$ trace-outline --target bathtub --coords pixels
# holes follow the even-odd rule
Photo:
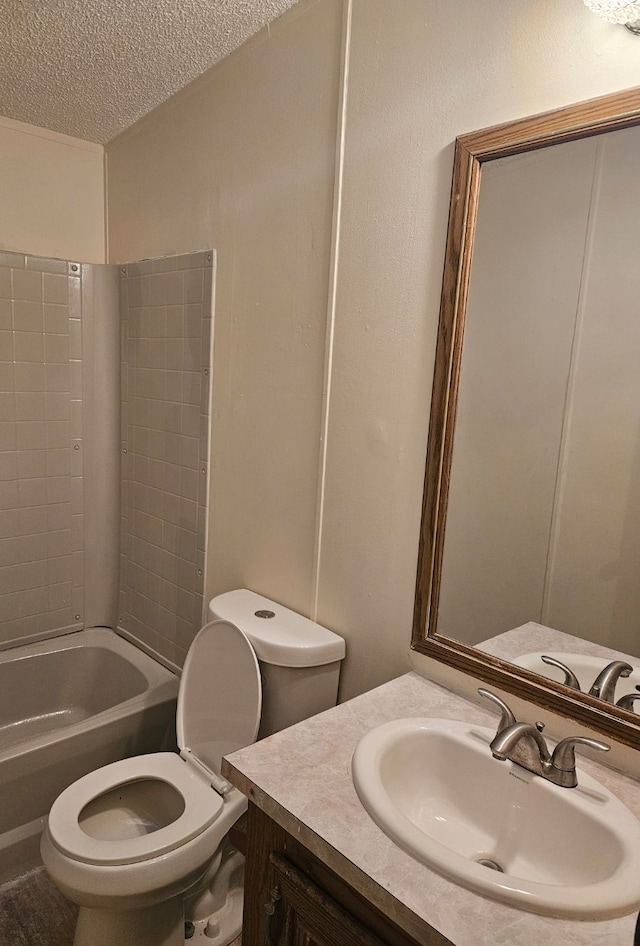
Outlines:
[[[16,877],[39,864],[39,837],[48,812],[58,793],[81,776],[111,761],[175,746],[175,710],[179,678],[143,652],[108,628],[93,628],[0,652],[0,882]]]

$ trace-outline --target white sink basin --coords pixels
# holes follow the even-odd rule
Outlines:
[[[490,897],[533,912],[576,919],[604,919],[623,915],[640,908],[640,822],[614,795],[578,768],[579,788],[561,788],[509,761],[494,760],[488,746],[496,731],[462,722],[433,719],[398,719],[368,732],[358,744],[352,760],[353,782],[362,803],[375,822],[396,843],[423,863],[462,885]],[[483,864],[496,864],[502,871]]]
[[[545,663],[541,659],[543,655],[555,658],[571,669],[578,679],[582,691],[588,693],[596,678],[609,661],[605,658],[588,655],[553,651],[541,651],[526,654],[511,661],[513,664],[532,671],[560,683],[564,682],[564,673],[559,669]],[[620,678],[617,683],[615,691],[616,702],[623,694],[634,693],[636,685],[640,685],[640,669],[635,669],[628,678]]]

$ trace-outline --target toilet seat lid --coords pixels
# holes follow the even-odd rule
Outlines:
[[[207,624],[199,631],[189,649],[183,671],[178,696],[176,722],[177,742],[181,750],[187,750],[210,772],[220,776],[222,756],[255,742],[260,722],[262,693],[259,665],[254,651],[246,636],[232,622],[217,620]]]

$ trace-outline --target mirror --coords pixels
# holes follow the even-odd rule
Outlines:
[[[474,644],[531,621],[637,656],[640,667],[640,586],[634,564],[640,560],[640,384],[640,320],[637,316],[640,285],[634,251],[640,237],[640,215],[632,187],[640,137],[640,88],[467,135],[457,139],[433,390],[416,594],[413,648],[512,693],[579,721],[628,744],[638,740],[639,716],[482,652]]]

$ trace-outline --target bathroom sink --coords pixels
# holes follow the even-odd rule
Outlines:
[[[512,660],[514,665],[527,669],[560,683],[564,682],[564,673],[559,669],[545,663],[541,659],[543,655],[554,658],[569,667],[577,677],[582,691],[587,693],[598,675],[608,663],[606,658],[574,653],[550,651],[541,651],[526,654]],[[615,692],[616,700],[625,694],[634,692],[636,685],[640,685],[640,669],[635,668],[629,677],[619,679]]]
[[[352,762],[353,781],[360,800],[377,825],[409,854],[455,882],[487,896],[533,912],[576,919],[604,919],[623,915],[640,907],[640,822],[616,797],[578,767],[578,788],[561,788],[511,762],[494,760],[488,747],[496,731],[462,722],[436,719],[398,719],[367,732],[356,748]]]

